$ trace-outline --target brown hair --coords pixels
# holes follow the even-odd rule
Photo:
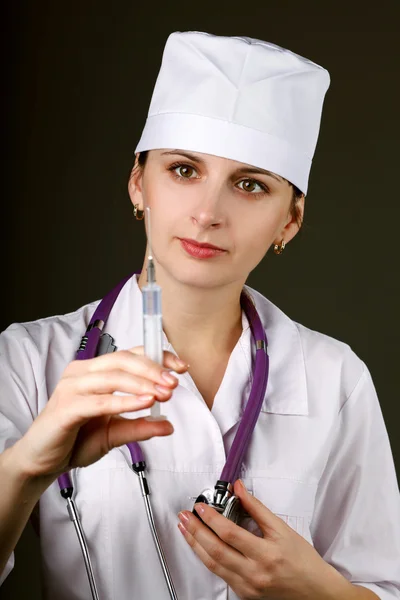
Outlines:
[[[299,229],[301,229],[302,223],[301,212],[298,206],[297,202],[303,195],[299,188],[294,185],[284,178],[283,178],[293,189],[290,210],[291,214],[293,218],[297,223]],[[138,160],[138,165],[142,170],[146,163],[148,155],[148,151],[144,151],[139,153]]]

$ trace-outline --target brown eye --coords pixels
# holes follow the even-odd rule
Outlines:
[[[198,178],[198,173],[195,167],[188,164],[184,163],[177,162],[168,167],[168,169],[177,181],[181,182],[185,179],[189,180]]]
[[[175,169],[181,177],[189,179],[194,173],[194,169],[191,167],[187,165],[183,165],[181,166],[180,166]]]
[[[241,181],[240,181],[238,185],[240,186],[242,185],[241,189],[246,192],[251,193],[259,193],[266,192],[268,191],[266,187],[260,184],[256,181],[251,179],[246,179]]]
[[[247,180],[243,182],[243,189],[246,191],[250,192],[254,191],[255,187],[255,182],[250,180]]]

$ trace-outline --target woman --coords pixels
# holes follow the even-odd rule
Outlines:
[[[153,259],[163,296],[164,365],[160,367],[142,354],[142,289],[146,282],[148,247],[140,276],[130,278],[119,293],[103,331],[112,335],[117,351],[79,361],[72,358],[99,302],[91,303],[70,314],[11,326],[1,335],[1,434],[4,450],[0,457],[0,472],[4,490],[0,498],[0,551],[3,580],[12,567],[12,551],[38,500],[46,598],[89,598],[90,593],[79,546],[56,480],[63,472],[71,470],[79,512],[84,526],[100,598],[168,598],[168,594],[149,530],[138,484],[130,469],[126,443],[138,440],[147,461],[155,518],[178,598],[194,600],[217,598],[391,599],[400,597],[400,518],[398,489],[387,433],[368,369],[347,345],[295,323],[259,293],[244,285],[248,276],[272,246],[279,255],[301,226],[311,161],[316,145],[323,100],[330,81],[327,70],[285,49],[257,40],[187,32],[170,35],[128,188],[137,219],[151,206]],[[256,352],[250,329],[252,315],[241,303],[243,289],[254,304],[267,337],[270,366],[267,389],[248,448],[234,490],[248,516],[241,527],[201,501],[192,513],[194,499],[219,479],[253,385]],[[161,401],[166,420],[145,420],[155,400]]]

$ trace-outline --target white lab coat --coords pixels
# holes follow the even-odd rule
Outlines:
[[[251,492],[317,549],[321,556],[349,580],[373,590],[382,600],[400,599],[400,500],[390,445],[378,400],[367,367],[346,344],[296,324],[254,289],[246,288],[252,294],[269,340],[270,374],[265,401],[240,475]],[[193,507],[193,499],[205,488],[213,486],[220,475],[250,390],[254,352],[248,322],[243,312],[243,332],[232,353],[210,412],[189,374],[181,375],[172,399],[161,407],[176,429],[171,436],[153,439],[140,443],[148,463],[148,477],[155,518],[179,600],[237,600],[237,596],[224,581],[207,570],[179,533],[177,512]],[[147,521],[137,477],[130,469],[127,449],[115,449],[92,466],[74,471],[76,502],[82,519],[102,600],[169,599]],[[0,432],[2,449],[21,437],[46,404],[68,362],[72,360],[87,325],[99,301],[95,301],[70,314],[10,326],[0,337]],[[90,598],[87,578],[74,528],[56,482],[43,494],[40,503],[40,535],[47,600],[82,600]],[[105,329],[114,337],[118,350],[142,345],[142,297],[135,276],[124,287],[113,308]],[[12,556],[2,579],[13,568]],[[173,350],[164,334],[164,349]],[[148,415],[149,410],[124,416]],[[259,534],[251,522],[248,528]]]

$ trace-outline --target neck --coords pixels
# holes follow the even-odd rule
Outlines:
[[[215,288],[195,286],[179,281],[157,264],[156,268],[157,282],[162,288],[162,298],[163,328],[168,340],[180,358],[189,361],[199,355],[214,356],[229,356],[236,344],[242,332],[242,321],[240,301],[240,296],[244,282],[238,281]],[[146,257],[139,280],[140,290],[147,282]]]

